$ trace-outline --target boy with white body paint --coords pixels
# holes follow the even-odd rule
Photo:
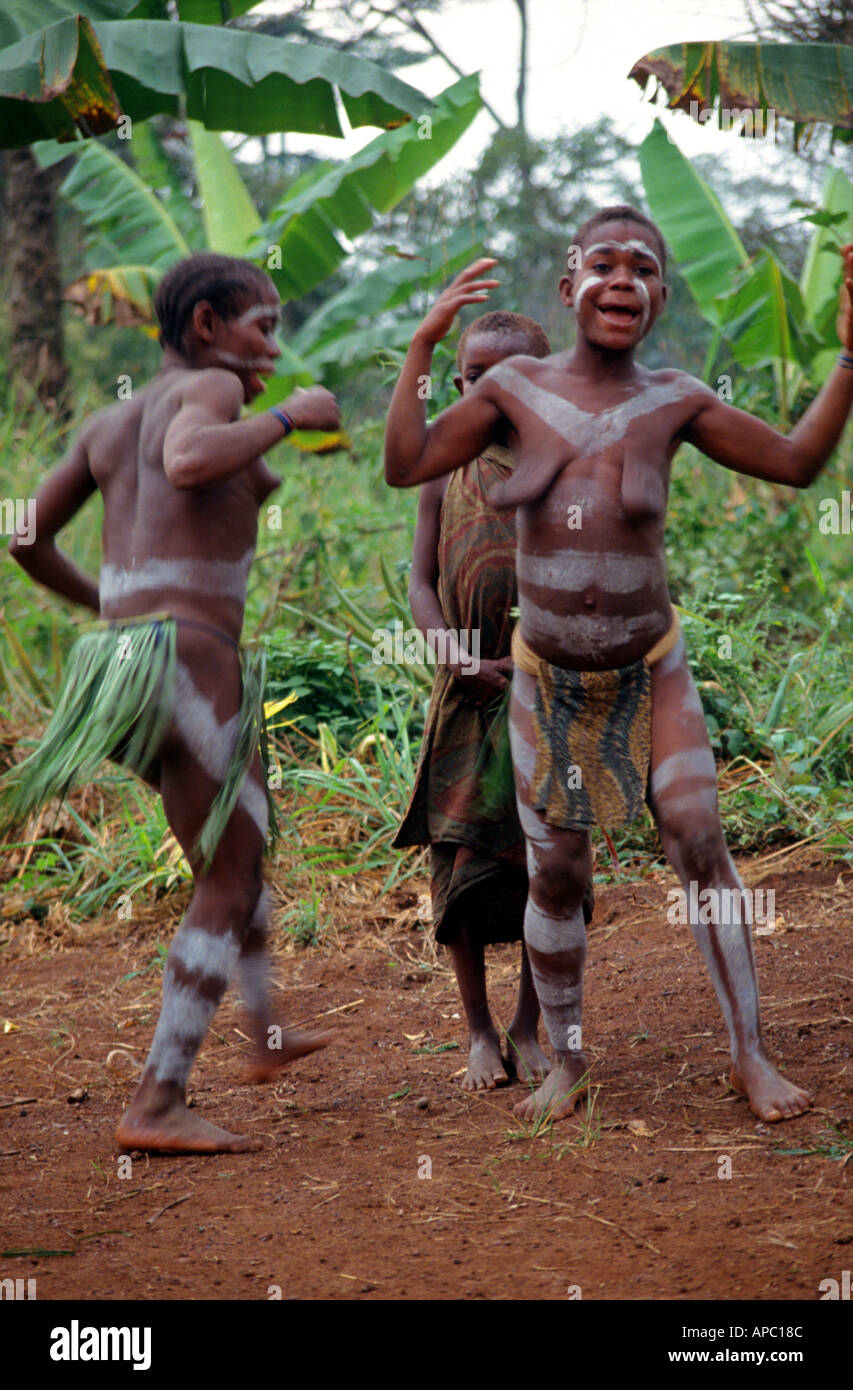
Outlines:
[[[248,571],[254,554],[260,505],[279,483],[262,454],[294,428],[335,429],[340,421],[335,398],[321,386],[296,392],[279,408],[241,419],[242,406],[258,395],[280,352],[273,337],[281,310],[275,286],[255,265],[229,257],[203,254],[177,264],[162,280],[155,302],[163,349],[162,368],[149,387],[87,421],[67,459],[46,480],[36,497],[37,534],[33,544],[13,539],[9,550],[34,579],[107,620],[77,643],[55,715],[38,751],[0,783],[0,807],[18,814],[92,773],[107,753],[137,769],[161,792],[165,814],[194,871],[194,896],[171,948],[164,974],[162,1011],[139,1087],[116,1133],[121,1146],[156,1152],[242,1151],[259,1145],[209,1123],[186,1107],[189,1070],[236,965],[249,1009],[255,1056],[251,1080],[274,1076],[283,1064],[324,1045],[328,1035],[289,1032],[271,1026],[265,946],[268,900],[261,874],[267,828],[266,772],[258,751],[258,707],[263,704],[263,670],[239,651]],[[98,488],[104,501],[103,564],[98,585],[56,548],[54,537]]]
[[[727,1023],[732,1053],[732,1083],[760,1118],[774,1122],[804,1113],[812,1099],[782,1076],[767,1056],[760,1032],[758,995],[747,904],[720,827],[713,754],[668,593],[663,539],[670,464],[680,442],[690,441],[718,463],[752,476],[804,488],[816,477],[838,442],[853,401],[853,246],[844,247],[844,281],[838,329],[844,352],[820,394],[788,437],[721,401],[703,384],[677,370],[651,372],[634,362],[634,350],[665,308],[665,247],[657,226],[631,207],[606,208],[585,223],[575,241],[583,262],[560,280],[560,300],[576,312],[577,338],[573,350],[541,360],[521,356],[498,364],[427,428],[424,409],[414,409],[411,382],[424,370],[419,352],[411,348],[390,407],[386,437],[386,479],[392,486],[412,486],[443,475],[506,431],[517,459],[513,477],[489,498],[494,506],[518,507],[520,623],[513,642],[514,673],[510,720],[519,813],[527,841],[530,887],[524,936],[554,1057],[552,1069],[538,1091],[516,1108],[524,1117],[569,1115],[586,1087],[587,1063],[581,1047],[582,981],[586,945],[580,903],[590,869],[589,827],[613,812],[617,824],[640,812],[646,794],[667,855],[686,891],[733,892],[743,905],[741,921],[691,920]],[[480,275],[496,263],[483,260]]]

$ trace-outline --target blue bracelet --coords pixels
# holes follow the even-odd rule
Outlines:
[[[281,438],[285,438],[296,429],[290,417],[280,408],[276,406],[271,406],[268,409],[280,422],[285,428],[285,433]]]
[[[842,351],[838,356],[838,360],[841,365],[849,369],[853,369],[853,355]]]

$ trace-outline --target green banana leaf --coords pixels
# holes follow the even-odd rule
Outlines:
[[[794,122],[796,141],[805,129],[817,122],[829,124],[842,140],[853,139],[853,47],[819,43],[766,43],[721,41],[672,45],[647,53],[635,63],[629,74],[644,89],[653,80],[652,98],[662,88],[667,94],[670,108],[684,110],[698,121],[701,112],[713,106],[719,111],[749,111],[762,114],[761,129],[768,130],[768,113]],[[757,134],[760,122],[754,121]]]
[[[458,140],[481,108],[477,73],[455,83],[436,98],[433,112],[392,131],[381,134],[345,163],[322,165],[296,180],[273,212],[263,231],[263,247],[274,245],[281,248],[281,268],[270,271],[284,300],[299,298],[334,272],[348,254],[338,236],[353,239],[372,227],[376,215],[391,210]]]
[[[800,280],[800,286],[806,311],[824,341],[832,344],[819,351],[812,363],[810,374],[816,385],[822,385],[835,363],[837,354],[835,330],[840,279],[840,263],[834,247],[853,242],[853,182],[838,168],[829,171],[823,189],[821,210],[832,215],[843,213],[844,219],[829,226],[816,225],[808,248]]]
[[[17,148],[45,138],[74,139],[77,133],[97,134],[115,126],[123,113],[138,121],[158,112],[179,115],[183,102],[187,116],[212,129],[262,134],[281,130],[342,136],[335,95],[339,97],[351,126],[373,125],[393,127],[406,123],[410,115],[433,112],[432,101],[373,62],[317,44],[291,42],[261,34],[211,25],[148,20],[91,21],[77,14],[31,33],[0,51],[0,148]]]
[[[208,248],[234,256],[246,256],[261,224],[261,220],[233,158],[218,133],[207,130],[197,122],[190,121],[189,128],[199,189],[202,200],[202,215]]]
[[[10,46],[26,35],[66,19],[81,15],[94,22],[106,20],[119,20],[128,16],[138,4],[138,0],[3,0],[0,16],[0,50]]]
[[[731,292],[718,298],[723,329],[737,361],[746,368],[794,362],[806,367],[821,346],[821,340],[807,319],[799,285],[769,251],[763,251],[737,276]]]
[[[729,288],[738,269],[746,265],[748,258],[744,246],[716,196],[669,137],[660,121],[656,119],[652,130],[639,147],[638,155],[649,210],[672,250],[694,298],[705,318],[715,326],[720,325],[720,310],[717,297]]]
[[[78,158],[59,190],[75,207],[87,228],[87,271],[66,289],[65,297],[80,308],[89,322],[99,324],[117,322],[127,326],[153,322],[153,295],[162,272],[193,250],[163,202],[142,180],[134,167],[105,145],[96,141],[80,142]],[[43,168],[68,154],[68,147],[54,141],[35,146],[35,156]]]
[[[354,284],[348,285],[325,301],[303,324],[291,340],[291,347],[313,361],[331,360],[328,354],[360,324],[368,325],[381,314],[408,304],[415,290],[428,291],[445,279],[449,279],[469,262],[482,254],[482,243],[486,230],[485,223],[478,222],[472,227],[457,228],[450,236],[429,244],[415,256],[402,256],[391,251],[376,268]]]
[[[184,22],[219,25],[242,15],[259,3],[259,0],[177,0],[178,18]],[[129,16],[132,19],[170,19],[168,0],[132,0],[133,7]]]

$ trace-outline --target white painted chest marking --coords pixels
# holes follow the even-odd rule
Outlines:
[[[690,379],[648,386],[624,402],[596,413],[585,411],[573,403],[536,384],[516,369],[503,362],[490,369],[489,378],[538,415],[545,424],[574,447],[578,457],[585,457],[623,440],[632,421],[646,415],[691,393],[696,387]]]

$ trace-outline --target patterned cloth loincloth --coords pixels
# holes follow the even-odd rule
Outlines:
[[[651,667],[672,649],[679,636],[679,620],[673,609],[673,622],[664,637],[641,659],[625,667],[599,671],[584,671],[552,665],[532,651],[516,626],[511,644],[515,666],[536,678],[533,720],[536,743],[536,759],[530,803],[551,825],[584,832],[596,824],[610,831],[639,817],[645,805],[651,754]]]
[[[64,798],[73,785],[94,779],[101,764],[109,757],[143,776],[154,763],[174,714],[178,625],[208,626],[165,613],[90,623],[73,646],[54,713],[35,752],[0,778],[0,826],[17,823],[53,797]],[[263,700],[266,655],[262,649],[243,651],[216,630],[209,629],[234,646],[241,660],[242,690],[236,737],[229,763],[195,846],[207,868],[232,814],[256,749],[260,750],[268,767]],[[267,786],[271,839],[275,834],[274,804]]]

